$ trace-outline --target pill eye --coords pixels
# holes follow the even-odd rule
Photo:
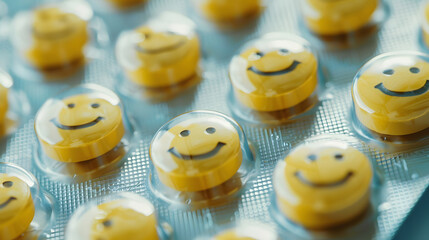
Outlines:
[[[416,67],[411,67],[410,70],[410,72],[416,74],[420,72],[420,69]]]
[[[278,54],[280,55],[284,55],[283,56],[288,54],[290,52],[286,49],[280,49],[279,51],[278,49]]]
[[[264,56],[265,55],[261,52],[256,52],[252,54],[251,54],[249,58],[249,60],[254,60],[252,61],[258,60]]]
[[[13,182],[11,181],[6,181],[2,183],[3,187],[8,188],[12,187],[13,186]]]
[[[317,160],[317,156],[313,154],[312,154],[307,157],[311,162],[312,160],[312,162]]]
[[[210,127],[205,130],[206,132],[206,133],[210,134],[214,134],[216,131],[216,129],[212,127]]]
[[[343,154],[338,153],[334,155],[335,159],[338,160],[343,160],[344,157]]]
[[[92,106],[90,107],[94,108],[98,108],[100,105],[98,103],[94,103],[90,105]]]
[[[390,76],[394,74],[394,70],[392,69],[388,69],[384,71],[383,70],[383,74]]]
[[[102,222],[102,223],[104,227],[109,227],[113,225],[111,224],[113,224],[111,220],[106,220]]]
[[[75,104],[74,103],[71,103],[67,104],[67,107],[70,108],[74,108],[75,106]]]
[[[149,33],[143,33],[144,39],[149,39],[151,36]]]
[[[185,130],[181,131],[179,135],[182,137],[186,137],[190,135],[190,131],[188,130]]]

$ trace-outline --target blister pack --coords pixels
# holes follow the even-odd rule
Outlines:
[[[391,239],[429,183],[429,131],[429,2],[394,0],[182,0],[0,0],[0,239],[80,239],[217,239],[221,240],[242,239],[270,240],[279,239]]]

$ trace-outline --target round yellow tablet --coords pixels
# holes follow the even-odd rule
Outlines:
[[[262,0],[207,0],[201,0],[197,3],[203,15],[209,19],[215,22],[231,22],[238,21],[250,18],[260,13],[263,7],[262,4]]]
[[[15,239],[26,231],[34,217],[35,209],[31,194],[30,188],[24,181],[17,177],[4,173],[0,173],[0,239],[7,240],[11,240]]]
[[[103,203],[92,207],[88,209],[81,215],[77,219],[74,215],[67,226],[66,237],[68,239],[113,240],[120,240],[124,239],[131,240],[159,240],[157,230],[157,222],[153,205],[144,198],[138,200],[122,198]]]
[[[106,91],[95,91],[68,96],[62,99],[49,99],[41,108],[36,116],[35,125],[35,130],[44,152],[47,156],[58,161],[65,162],[80,162],[96,158],[108,152],[118,145],[125,133],[119,99],[115,94],[101,87],[97,89],[103,89]]]
[[[288,219],[305,227],[315,229],[324,229],[334,227],[346,223],[364,213],[369,205],[370,189],[373,173],[369,159],[358,150],[342,142],[328,141],[329,142],[311,143],[301,145],[294,149],[276,166],[273,177],[273,184],[279,209]]]
[[[194,26],[190,23],[189,25],[178,22],[177,25],[173,24],[175,15],[167,22],[163,20],[154,19],[149,23],[134,30],[122,33],[116,45],[116,53],[119,63],[122,67],[128,79],[141,86],[148,88],[160,88],[173,86],[195,77],[200,57],[200,46],[198,37],[194,30]],[[181,15],[180,18],[185,18]]]
[[[321,35],[337,35],[352,32],[360,29],[369,23],[373,15],[379,4],[379,0],[305,0],[304,7],[303,5],[304,17],[306,22],[311,31]]]
[[[429,2],[426,2],[423,8],[424,12],[423,10],[422,24],[421,22],[422,26],[423,39],[427,47],[429,47]]]
[[[376,57],[364,65],[355,77],[352,90],[355,111],[358,119],[365,127],[380,134],[393,135],[398,136],[412,134],[423,130],[429,127],[429,56],[418,52],[393,52],[391,53],[383,54]]]
[[[150,157],[155,167],[161,182],[167,186],[176,190],[190,192],[205,190],[220,185],[233,177],[240,167],[243,158],[240,143],[239,133],[231,121],[226,119],[221,115],[211,113],[201,114],[193,114],[191,112],[180,116],[172,120],[161,128],[154,137],[150,147]]]
[[[211,240],[276,240],[280,239],[275,231],[262,224],[250,223],[245,223],[247,224],[242,224],[234,228],[226,230],[214,236]]]
[[[310,97],[317,87],[317,59],[315,55],[311,50],[308,43],[304,40],[294,36],[283,34],[271,34],[271,35],[258,39],[252,43],[238,56],[234,56],[230,64],[230,78],[234,91],[235,97],[245,106],[258,111],[275,111],[289,108],[297,105]]]
[[[84,56],[83,50],[89,38],[86,21],[75,14],[68,12],[61,8],[57,7],[42,7],[34,10],[31,28],[24,31],[31,31],[31,39],[32,43],[30,48],[25,50],[24,54],[29,63],[40,69],[49,70],[76,64],[83,60]]]

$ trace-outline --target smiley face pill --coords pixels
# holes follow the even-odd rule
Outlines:
[[[9,240],[15,239],[26,231],[33,219],[35,214],[35,209],[29,186],[22,180],[18,177],[3,173],[0,173],[0,239]]]
[[[272,33],[249,44],[241,54],[233,57],[229,68],[230,78],[233,88],[235,96],[240,103],[247,107],[255,110],[264,112],[281,110],[293,107],[297,105],[310,97],[316,89],[318,80],[317,73],[317,58],[310,48],[309,43],[302,39],[291,35],[280,33]]]
[[[379,0],[305,0],[303,3],[303,13],[306,24],[312,32],[322,35],[337,35],[349,33],[360,29],[369,23],[379,4]]]
[[[73,216],[68,225],[66,232],[66,239],[70,239],[97,240],[101,239],[106,240],[118,240],[122,239],[137,240],[158,240],[157,223],[154,206],[146,199],[139,197],[139,200],[122,198],[103,203],[89,208],[85,212],[79,211]]]
[[[278,207],[284,216],[296,223],[312,229],[325,229],[337,226],[348,222],[363,214],[369,205],[370,189],[373,173],[369,159],[361,152],[343,142],[329,141],[321,143],[312,143],[301,145],[291,151],[284,160],[279,162],[275,169],[273,177],[273,183]]]
[[[58,161],[65,162],[81,162],[99,157],[113,149],[119,144],[125,132],[119,98],[113,92],[98,85],[90,84],[82,88],[82,93],[67,95],[62,98],[54,98],[46,101],[37,114],[35,122],[35,130],[44,152],[47,156]],[[69,91],[77,91],[72,89]]]
[[[429,127],[429,56],[418,52],[393,52],[380,55],[371,60],[362,67],[355,77],[352,90],[355,112],[358,120],[367,128],[379,134],[398,136],[412,134],[424,130]]]
[[[197,111],[184,114],[175,118],[162,127],[156,134],[152,141],[150,148],[150,157],[154,165],[160,180],[163,184],[178,191],[192,192],[206,190],[222,184],[233,177],[239,169],[243,159],[243,154],[240,145],[239,129],[232,120],[220,114],[209,112],[201,112]]]
[[[89,40],[89,35],[87,29],[87,19],[80,15],[79,13],[87,13],[89,6],[83,4],[66,1],[61,4],[44,6],[36,9],[32,12],[25,12],[18,14],[14,21],[14,26],[15,30],[13,42],[16,48],[20,53],[25,61],[36,68],[43,70],[53,70],[72,66],[82,62],[84,58],[84,48]],[[81,9],[78,14],[73,12],[74,9]]]
[[[183,16],[175,14],[165,14],[132,31],[127,31],[122,33],[119,38],[116,47],[116,56],[120,65],[123,69],[127,78],[137,85],[149,88],[161,88],[174,86],[195,77],[200,57],[200,46],[198,37],[195,31],[195,26],[192,21]]]

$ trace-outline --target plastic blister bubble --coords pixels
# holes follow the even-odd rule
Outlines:
[[[234,113],[241,118],[252,122],[273,123],[280,123],[295,119],[316,105],[318,101],[318,85],[323,90],[323,82],[320,75],[317,55],[311,47],[309,42],[297,36],[285,33],[269,33],[260,38],[250,42],[245,45],[240,53],[232,58],[229,68],[229,74],[232,85],[233,92],[230,97],[231,107]]]
[[[320,135],[306,140],[301,144],[293,148],[284,159],[280,160],[274,171],[273,178],[274,195],[273,197],[272,214],[274,218],[286,231],[294,235],[299,239],[349,239],[359,236],[366,239],[371,239],[375,233],[375,222],[380,207],[386,199],[384,181],[373,161],[365,154],[360,141],[346,136],[334,135]]]
[[[150,147],[150,157],[154,167],[150,181],[151,187],[154,192],[165,200],[187,204],[193,207],[198,206],[207,206],[227,203],[229,199],[235,196],[257,172],[256,165],[256,158],[250,148],[244,133],[239,125],[234,120],[216,112],[204,111],[194,111],[178,116],[167,123],[155,134]]]
[[[429,62],[429,56],[418,52],[393,52],[380,55],[374,58],[364,65],[355,76],[352,91],[354,106],[352,115],[355,129],[359,134],[370,140],[374,140],[389,143],[396,143],[404,146],[404,143],[413,143],[427,139],[427,134],[429,115],[427,108],[428,101],[429,79],[429,74],[426,66]]]
[[[83,240],[96,239],[138,239],[145,240],[168,239],[170,234],[168,224],[161,224],[157,219],[155,209],[151,202],[141,196],[127,192],[121,192],[94,199],[90,202],[77,209],[67,225],[66,232],[66,239],[69,240],[79,239]]]
[[[82,181],[99,176],[118,169],[123,163],[128,153],[135,142],[136,136],[127,116],[123,110],[120,100],[113,92],[101,86],[93,84],[86,84],[71,89],[53,98],[47,100],[37,113],[35,121],[35,130],[39,143],[35,148],[35,162],[39,168],[48,174],[60,180]]]
[[[37,239],[45,234],[54,223],[54,209],[55,203],[51,196],[47,194],[40,188],[39,183],[33,175],[25,170],[16,165],[10,163],[0,162],[0,213],[2,217],[0,219],[0,238],[6,240],[11,240],[20,237],[19,239]]]

